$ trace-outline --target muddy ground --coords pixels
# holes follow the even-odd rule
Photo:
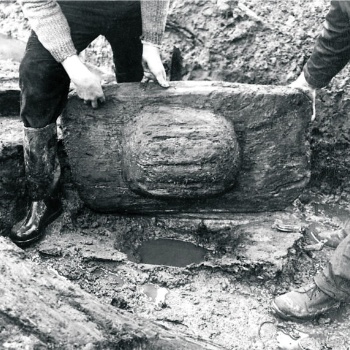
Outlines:
[[[97,214],[85,208],[70,185],[64,189],[65,212],[58,221],[50,226],[45,240],[27,251],[32,260],[45,267],[53,267],[61,274],[107,303],[161,323],[180,332],[184,330],[211,340],[227,349],[277,349],[276,331],[286,326],[310,334],[317,339],[316,349],[328,349],[341,350],[350,348],[349,320],[350,308],[343,305],[332,313],[304,323],[282,322],[269,313],[269,303],[274,296],[310,281],[313,275],[324,266],[332,252],[330,248],[308,252],[303,248],[312,243],[306,238],[296,245],[297,254],[288,255],[289,268],[282,272],[262,277],[259,270],[244,266],[235,272],[206,266],[170,267],[138,263],[140,256],[131,253],[141,242],[136,240],[130,242],[124,237],[141,237],[146,234],[147,218]],[[171,8],[163,52],[165,64],[169,70],[170,54],[174,45],[180,49],[183,57],[182,79],[203,80],[222,80],[246,83],[273,84],[287,84],[297,76],[311,51],[313,43],[326,13],[329,2],[325,0],[303,2],[299,0],[287,1],[242,1],[253,13],[236,6],[222,10],[214,0],[182,1],[173,0]],[[331,86],[319,93],[316,121],[310,124],[310,136],[312,151],[312,178],[309,188],[288,210],[299,225],[318,223],[331,230],[348,225],[350,185],[347,180],[350,172],[349,151],[349,119],[347,115],[349,70],[345,69],[333,82]],[[28,28],[16,4],[2,4],[0,8],[0,31],[23,40],[28,37]],[[85,53],[86,60],[112,73],[111,53],[103,38],[99,38]],[[129,254],[129,259],[122,254],[122,250]],[[7,349],[22,349],[8,345]],[[15,67],[9,71],[15,74]]]
[[[299,336],[309,336],[317,343],[310,349],[327,349],[342,350],[349,349],[350,330],[349,325],[350,307],[343,304],[317,319],[301,323],[281,321],[270,312],[271,299],[277,295],[310,282],[315,273],[323,268],[333,252],[331,248],[325,247],[319,251],[313,240],[304,231],[282,259],[282,268],[278,268],[262,257],[270,251],[266,247],[259,252],[260,260],[254,262],[242,259],[241,252],[252,243],[247,240],[238,240],[232,251],[228,251],[229,242],[221,240],[221,246],[216,245],[216,249],[204,249],[209,246],[203,241],[196,245],[201,226],[187,228],[182,216],[173,216],[173,226],[163,225],[170,217],[161,217],[106,215],[95,213],[83,206],[74,190],[66,186],[64,190],[65,212],[57,221],[48,227],[45,239],[26,251],[31,259],[41,266],[52,268],[104,302],[142,317],[153,320],[181,333],[186,332],[210,340],[226,349],[295,349],[288,343],[297,344],[288,335],[295,331]],[[341,227],[348,227],[349,206],[344,203],[335,206],[331,197],[305,192],[303,199],[309,203],[303,204],[298,200],[282,213],[275,213],[277,218],[285,219],[287,214],[290,219],[282,222],[294,224],[298,229],[315,225],[325,230],[333,231]],[[181,239],[180,246],[168,245],[167,241],[157,239]],[[226,223],[225,229],[209,232],[224,237],[230,224]],[[276,232],[276,240],[293,234],[280,231],[280,237]],[[263,222],[271,222],[271,214],[267,214]],[[217,214],[213,220],[228,219]]]

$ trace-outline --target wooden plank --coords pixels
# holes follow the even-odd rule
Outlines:
[[[47,270],[26,259],[24,251],[18,248],[3,237],[0,238],[0,325],[3,325],[0,337],[0,348],[9,348],[7,344],[12,344],[12,348],[22,349],[26,348],[63,349],[83,349],[87,350],[98,349],[150,349],[154,350],[161,349],[208,349],[217,350],[221,348],[209,342],[197,339],[187,334],[177,334],[154,322],[139,318],[135,315],[102,303],[96,298],[81,289],[52,270]]]
[[[170,89],[164,90],[154,84],[149,84],[146,89],[135,83],[122,84],[105,88],[107,102],[96,111],[85,105],[76,96],[70,99],[63,118],[64,140],[73,175],[81,197],[92,209],[103,211],[158,212],[180,211],[185,212],[250,212],[280,210],[289,205],[301,192],[310,179],[309,147],[305,135],[311,112],[311,102],[301,93],[287,87],[281,87],[209,82],[172,82]]]

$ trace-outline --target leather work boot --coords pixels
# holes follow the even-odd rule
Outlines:
[[[38,240],[43,236],[45,227],[56,218],[59,216],[62,210],[61,203],[57,193],[57,187],[60,176],[60,167],[57,155],[57,137],[56,124],[54,123],[42,128],[32,128],[24,127],[24,133],[23,144],[26,181],[29,196],[32,201],[28,212],[24,220],[14,226],[11,231],[9,238],[16,244],[21,247],[25,247]]]
[[[329,310],[334,307],[338,306],[340,302],[332,298],[322,291],[314,283],[310,285],[303,287],[295,291],[292,291],[277,297],[272,303],[271,307],[273,312],[283,319],[288,320],[297,320],[313,318]]]

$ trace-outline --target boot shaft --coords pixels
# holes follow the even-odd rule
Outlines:
[[[57,156],[57,131],[56,124],[52,123],[42,128],[36,128],[24,127],[23,147],[24,149],[24,160],[27,186],[30,198],[34,201],[41,200],[47,198],[51,195],[57,184],[60,174],[60,168]]]

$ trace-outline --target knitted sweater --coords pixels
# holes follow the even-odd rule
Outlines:
[[[40,41],[43,45],[52,55],[58,62],[62,62],[68,57],[75,55],[77,53],[70,34],[70,29],[66,19],[58,3],[54,0],[18,0],[21,5],[24,14],[28,19],[31,27],[37,35]],[[143,33],[142,38],[145,42],[149,42],[157,45],[161,44],[162,38],[164,33],[169,3],[169,0],[141,0],[141,8]]]

